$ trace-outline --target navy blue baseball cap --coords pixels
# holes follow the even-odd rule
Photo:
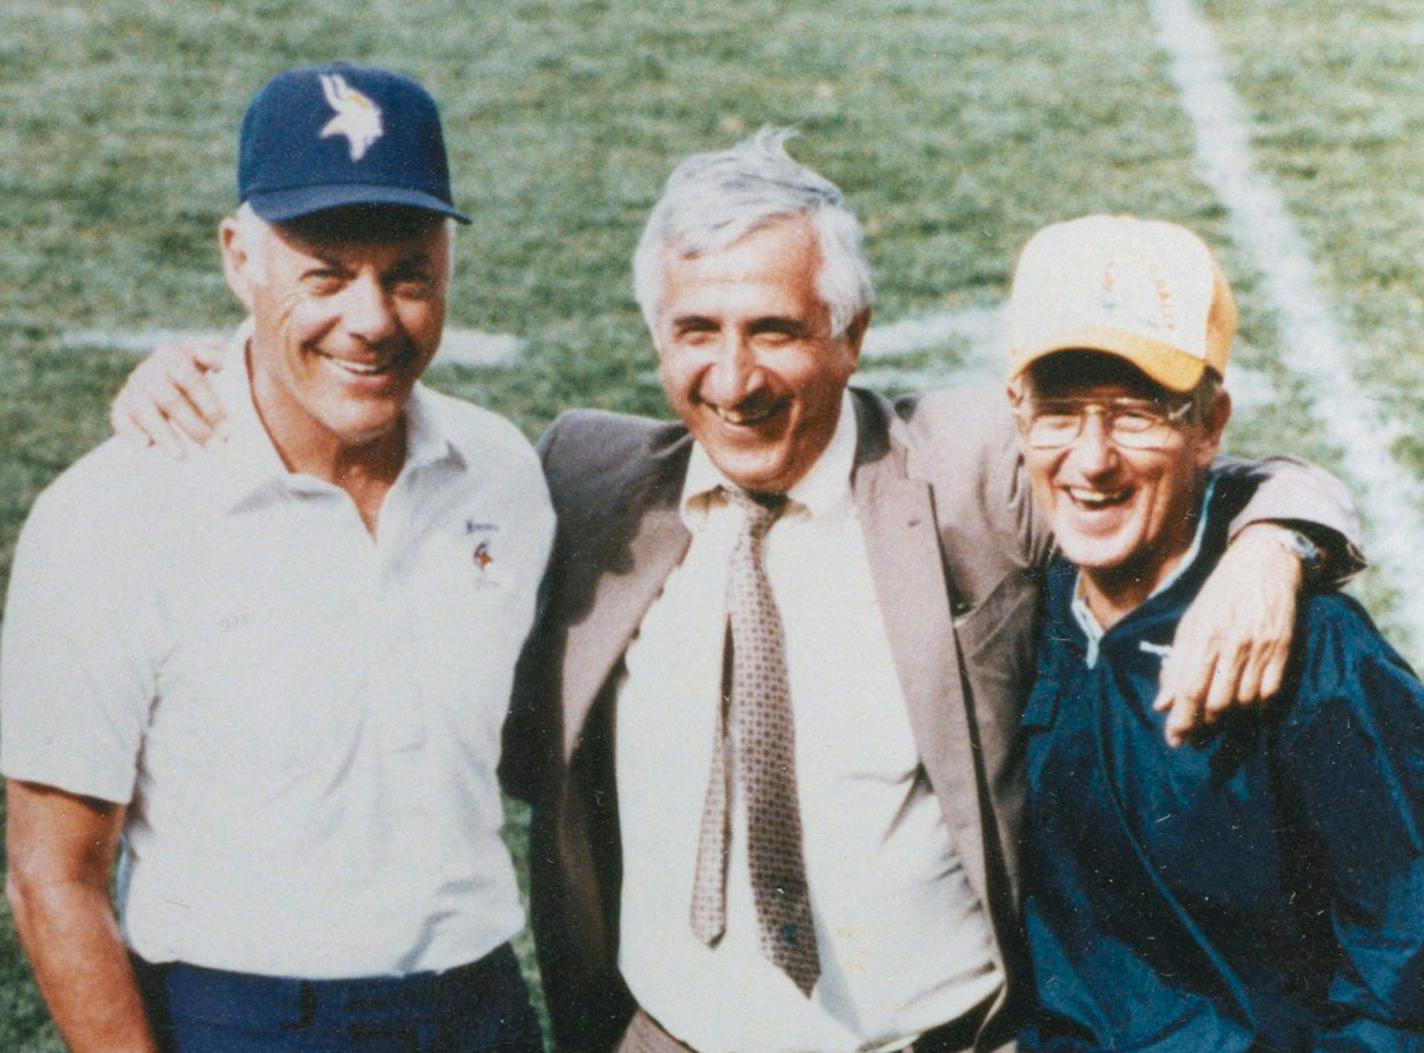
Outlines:
[[[280,223],[325,210],[355,205],[402,206],[429,211],[469,223],[469,218],[453,208],[447,158],[438,108],[429,94],[415,80],[389,71],[337,62],[325,67],[291,69],[275,76],[253,97],[241,124],[238,154],[238,194],[263,220]]]

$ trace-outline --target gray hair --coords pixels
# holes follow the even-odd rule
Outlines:
[[[252,267],[252,278],[259,285],[266,281],[266,235],[276,226],[258,215],[248,202],[242,202],[236,212],[234,217],[249,263]],[[454,221],[447,218],[445,224],[448,236],[448,267],[452,277],[454,270],[455,254]]]
[[[830,315],[832,337],[843,335],[853,320],[873,303],[873,284],[860,224],[835,184],[791,158],[783,145],[796,131],[768,126],[730,149],[693,155],[675,168],[646,224],[634,257],[634,294],[649,329],[655,333],[662,292],[665,250],[690,258],[721,250],[777,219],[805,215],[817,235],[822,260],[814,287]]]

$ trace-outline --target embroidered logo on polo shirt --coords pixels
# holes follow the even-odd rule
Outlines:
[[[1163,645],[1150,642],[1150,641],[1143,640],[1139,642],[1139,648],[1142,652],[1155,655],[1164,660],[1172,654],[1172,647],[1169,645]]]
[[[501,531],[498,523],[470,517],[463,520],[463,532],[470,556],[470,561],[475,570],[475,588],[482,589],[505,585],[502,579],[500,557],[496,550],[496,536]]]
[[[496,558],[489,539],[482,539],[475,546],[472,552],[471,559],[476,571],[475,584],[476,589],[483,589],[501,586],[503,583],[497,575]]]

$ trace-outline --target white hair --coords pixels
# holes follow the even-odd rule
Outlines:
[[[237,210],[234,217],[251,270],[251,279],[259,285],[266,281],[266,236],[277,226],[259,216],[248,202],[243,202]],[[444,221],[447,234],[448,270],[453,278],[455,260],[455,221],[447,217]]]
[[[634,257],[634,295],[649,328],[655,334],[663,289],[665,252],[672,252],[687,258],[721,250],[777,219],[804,215],[816,233],[822,259],[814,287],[830,315],[832,336],[839,337],[873,301],[873,284],[860,224],[835,184],[790,157],[783,145],[796,131],[768,126],[730,149],[693,155],[680,163],[669,177],[662,196],[652,210]]]

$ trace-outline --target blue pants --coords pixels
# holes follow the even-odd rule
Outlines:
[[[540,1029],[513,952],[507,943],[477,962],[439,974],[423,973],[404,977],[309,981],[229,972],[176,963],[156,966],[135,958],[134,964],[153,1030],[163,1053],[543,1053]]]

